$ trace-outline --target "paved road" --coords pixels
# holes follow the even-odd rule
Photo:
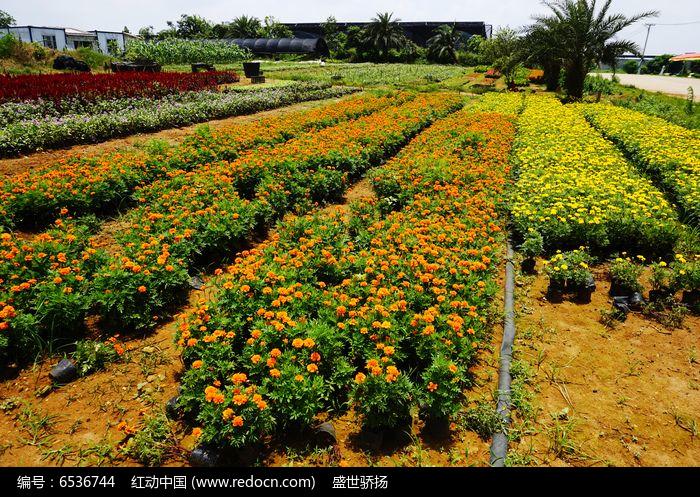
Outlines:
[[[682,96],[686,96],[688,87],[692,86],[694,91],[695,101],[700,101],[700,79],[694,78],[667,76],[626,74],[618,74],[617,75],[623,85],[631,85],[641,89],[652,91],[659,91],[668,94]],[[602,76],[610,79],[613,75],[609,73],[603,73]]]

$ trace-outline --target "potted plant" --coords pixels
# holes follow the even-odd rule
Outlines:
[[[562,253],[558,251],[556,255],[546,262],[546,270],[550,280],[547,296],[548,300],[555,302],[561,300],[564,293],[572,293],[576,295],[576,301],[583,303],[589,303],[596,287],[594,278],[589,268],[593,258],[582,248],[577,250]]]
[[[682,303],[686,305],[693,313],[700,313],[700,254],[696,255],[691,259],[679,254],[672,266],[673,272],[673,286],[678,289],[683,290]]]
[[[544,241],[542,235],[537,231],[531,229],[518,249],[523,254],[524,258],[521,264],[521,271],[526,274],[531,274],[535,273],[536,257],[542,254],[544,247]]]
[[[609,274],[611,281],[610,296],[629,296],[642,291],[642,285],[638,282],[642,272],[642,267],[634,262],[629,258],[616,258],[611,264],[609,268]]]
[[[652,265],[651,270],[650,283],[652,288],[649,292],[649,300],[652,302],[656,302],[665,299],[673,293],[671,287],[673,272],[668,266],[666,262],[661,261]]]

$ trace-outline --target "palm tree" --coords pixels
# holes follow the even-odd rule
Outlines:
[[[555,48],[551,42],[551,35],[547,29],[539,25],[535,25],[528,30],[523,40],[524,63],[529,66],[538,66],[542,68],[544,73],[543,78],[548,91],[555,91],[559,85],[559,79],[562,67],[562,63],[555,53]]]
[[[389,50],[393,48],[400,48],[405,41],[405,36],[402,28],[398,23],[401,19],[392,19],[393,13],[379,13],[372,20],[370,24],[365,28],[364,37],[366,42],[376,49],[381,55],[383,60],[388,60]]]
[[[259,37],[262,30],[262,23],[258,18],[243,15],[233,19],[228,26],[229,35],[235,38],[255,38]]]
[[[605,0],[599,10],[596,0],[554,0],[543,2],[552,12],[549,16],[538,16],[534,18],[535,24],[530,29],[530,33],[534,29],[541,30],[548,39],[551,50],[549,57],[560,60],[564,71],[564,86],[569,98],[580,99],[583,95],[584,80],[589,71],[598,63],[618,54],[626,52],[638,53],[639,49],[633,41],[615,39],[616,35],[625,28],[641,20],[658,15],[657,11],[650,11],[630,16],[619,14],[608,14],[613,0]]]
[[[428,54],[432,60],[443,62],[444,61],[453,63],[457,61],[457,50],[461,41],[461,35],[454,25],[441,25],[434,31],[434,35],[427,41],[428,50]]]

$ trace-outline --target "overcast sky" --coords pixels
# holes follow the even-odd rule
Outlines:
[[[545,10],[539,0],[346,0],[256,0],[252,1],[210,0],[80,0],[59,1],[38,0],[2,0],[0,8],[10,13],[20,25],[64,26],[87,29],[120,30],[126,25],[133,33],[143,26],[153,25],[156,30],[164,28],[167,20],[176,20],[181,13],[198,14],[214,22],[226,21],[243,14],[261,17],[271,15],[284,22],[319,22],[334,14],[338,21],[367,21],[378,11],[390,11],[404,21],[484,21],[497,27],[502,26],[518,27],[528,24],[531,15]],[[696,0],[613,0],[613,10],[628,14],[646,10],[659,10],[661,15],[651,22],[662,23],[684,23],[695,21],[699,23],[680,26],[654,26],[649,41],[647,54],[678,53],[700,50],[700,1]],[[624,34],[642,46],[647,29],[640,24],[628,29]]]

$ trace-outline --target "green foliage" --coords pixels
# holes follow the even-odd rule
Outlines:
[[[162,412],[150,417],[146,418],[143,425],[127,442],[123,449],[124,454],[136,460],[140,463],[147,466],[157,466],[163,463],[166,459],[175,449],[177,445],[172,428],[166,416]]]
[[[451,26],[446,24],[440,26],[434,31],[434,35],[428,40],[428,58],[433,61],[445,63],[453,63],[457,62],[457,51],[461,43],[461,36],[454,25]]]
[[[592,263],[592,257],[583,249],[576,249],[576,250],[565,252],[558,251],[551,259],[545,262],[546,270],[551,282],[561,287],[567,286],[571,288],[579,287],[585,284],[588,279],[592,277],[590,266]]]
[[[259,38],[262,30],[262,23],[258,18],[250,16],[242,15],[233,19],[231,23],[227,25],[227,29],[226,36],[234,38]]]
[[[638,70],[639,65],[639,61],[635,60],[628,60],[623,64],[622,68],[625,73],[630,74],[636,74]]]
[[[410,408],[414,394],[414,386],[408,377],[404,374],[392,375],[396,368],[388,365],[385,372],[380,365],[378,359],[368,361],[369,374],[359,373],[356,379],[355,387],[351,393],[351,397],[357,412],[362,418],[363,426],[372,429],[393,428],[405,424],[410,418]]]
[[[490,440],[494,433],[502,431],[505,427],[502,417],[497,413],[495,402],[482,400],[476,403],[476,405],[468,409],[464,415],[463,420],[463,424],[465,428],[476,433],[483,440]]]
[[[484,59],[503,75],[507,84],[514,84],[516,75],[518,70],[521,66],[521,55],[520,51],[522,43],[522,39],[514,30],[507,28],[502,28],[490,39],[483,42],[483,49]]]
[[[150,42],[138,40],[133,40],[128,44],[125,56],[130,60],[146,59],[155,61],[161,64],[177,64],[201,62],[210,63],[227,63],[249,59],[250,52],[233,44],[218,41],[188,40],[169,39],[157,42]]]
[[[15,18],[10,15],[10,14],[2,10],[0,10],[0,28],[5,28],[14,25],[16,22]]]
[[[587,76],[584,83],[584,93],[592,95],[596,95],[598,100],[600,100],[601,95],[610,95],[614,92],[615,86],[614,82],[599,75]]]
[[[81,340],[76,343],[76,349],[73,355],[78,367],[79,375],[84,376],[96,371],[104,369],[106,365],[121,360],[125,351],[122,345],[117,342],[116,337],[104,342],[89,340]]]
[[[292,30],[288,27],[279,22],[272,16],[266,16],[260,33],[262,38],[289,38],[293,36]]]
[[[185,39],[208,38],[212,36],[212,24],[207,20],[197,15],[182,14],[179,20],[174,23],[170,21],[167,23],[170,28],[175,30],[177,37]]]
[[[598,10],[596,0],[556,0],[544,3],[551,11],[549,16],[543,15],[535,17],[535,23],[528,28],[528,33],[536,35],[540,42],[538,46],[546,46],[547,50],[539,52],[547,61],[561,61],[564,73],[563,84],[568,97],[575,100],[581,99],[584,92],[584,81],[589,71],[599,62],[614,63],[619,56],[626,52],[638,53],[639,49],[636,44],[630,41],[617,38],[616,35],[626,28],[641,20],[658,14],[652,11],[629,16],[609,13],[612,1],[608,0]]]
[[[618,287],[623,294],[631,294],[637,292],[641,292],[643,288],[639,280],[641,276],[643,267],[628,257],[624,258],[619,257],[615,259],[611,264],[609,268],[609,273],[612,283]]]
[[[9,58],[12,54],[17,44],[22,43],[10,34],[6,34],[0,38],[0,58]]]
[[[541,234],[535,230],[529,230],[523,242],[519,248],[520,252],[526,257],[531,258],[536,257],[542,254],[544,250],[544,240]]]
[[[112,57],[101,53],[92,49],[84,47],[76,50],[77,58],[86,62],[91,69],[99,69],[110,63],[112,59]]]
[[[379,53],[382,60],[389,61],[389,51],[392,49],[400,49],[406,42],[406,38],[402,28],[398,23],[401,19],[393,18],[393,13],[378,13],[372,20],[370,24],[366,26],[362,35],[365,43],[369,44],[374,50]]]

